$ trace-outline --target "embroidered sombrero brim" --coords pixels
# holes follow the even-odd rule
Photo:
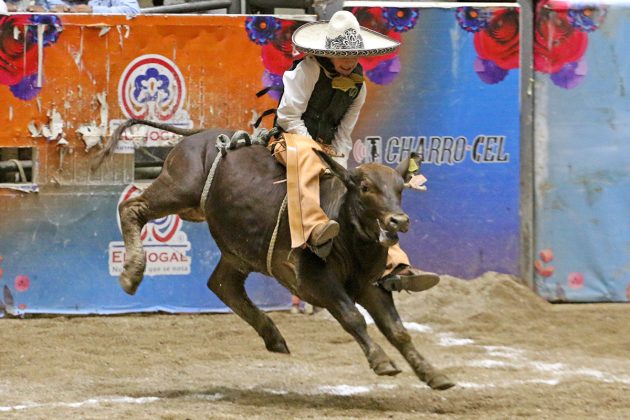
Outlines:
[[[363,40],[363,48],[358,48],[354,49],[326,48],[327,25],[329,21],[319,21],[305,24],[295,30],[292,39],[296,50],[308,54],[327,57],[359,56],[363,57],[368,56],[375,56],[388,54],[396,50],[400,45],[400,43],[382,34],[361,26],[361,36]]]

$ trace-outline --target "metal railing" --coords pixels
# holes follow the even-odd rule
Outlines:
[[[173,5],[150,7],[141,9],[142,14],[179,14],[203,12],[211,10],[224,9],[229,9],[232,5],[232,1],[228,0],[204,0],[199,1]]]

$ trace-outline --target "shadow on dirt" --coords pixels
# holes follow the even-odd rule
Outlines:
[[[312,394],[301,394],[261,388],[255,389],[246,389],[223,387],[219,386],[200,390],[167,390],[149,395],[167,400],[186,400],[227,402],[243,406],[267,407],[290,407],[297,410],[305,409],[324,410],[356,410],[378,412],[399,412],[403,413],[418,412],[443,414],[451,411],[446,408],[444,396],[449,393],[432,391],[428,388],[424,389],[414,387],[403,392],[385,389],[372,391],[368,393],[359,395],[337,395],[327,394],[314,390]],[[137,398],[148,397],[149,394],[138,394],[132,395]]]

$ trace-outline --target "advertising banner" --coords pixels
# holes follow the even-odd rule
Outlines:
[[[498,6],[469,7],[447,3],[442,7],[427,7],[421,3],[395,3],[410,5],[404,8],[375,7],[369,2],[346,2],[347,9],[355,13],[362,25],[387,34],[403,43],[398,51],[388,56],[360,60],[368,77],[368,98],[354,134],[356,140],[352,156],[357,163],[373,161],[394,165],[413,150],[423,156],[422,172],[428,179],[426,192],[406,191],[403,198],[403,207],[412,217],[411,232],[401,236],[401,244],[415,264],[423,269],[470,279],[488,271],[518,274],[519,238],[519,7]]]
[[[31,179],[0,184],[3,216],[0,220],[0,281],[2,306],[10,313],[110,313],[136,311],[225,311],[225,307],[205,285],[220,256],[205,224],[185,222],[175,215],[150,222],[142,232],[148,267],[138,294],[128,297],[116,282],[125,255],[116,210],[118,202],[135,196],[146,184],[137,181],[138,155],[176,144],[179,138],[160,130],[145,128],[131,129],[110,159],[94,173],[89,167],[100,140],[127,118],[146,118],[187,128],[197,127],[251,130],[251,124],[276,106],[282,90],[282,74],[296,58],[291,47],[291,33],[304,21],[265,16],[140,16],[131,20],[115,16],[16,15],[0,18],[1,32],[14,34],[18,38],[3,37],[2,54],[11,54],[11,66],[0,69],[0,125],[11,128],[0,132],[0,147],[33,149]],[[423,269],[470,279],[486,271],[517,274],[519,234],[519,198],[518,6],[425,7],[420,3],[396,3],[399,8],[350,3],[361,24],[402,41],[401,49],[387,56],[361,60],[369,95],[354,133],[350,165],[373,161],[395,166],[411,150],[422,154],[428,190],[424,192],[405,191],[402,205],[412,218],[412,229],[400,239],[412,262]],[[247,282],[249,297],[264,309],[289,307],[289,293],[267,277],[254,274]],[[271,127],[273,116],[262,118],[262,126]]]

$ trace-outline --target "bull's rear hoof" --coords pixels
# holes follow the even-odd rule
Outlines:
[[[394,376],[402,372],[398,369],[393,362],[383,362],[379,364],[372,370],[378,375],[381,376]]]
[[[447,376],[442,374],[438,374],[432,378],[427,383],[427,385],[436,390],[446,390],[455,386],[455,383],[450,380]]]
[[[126,293],[130,295],[134,295],[136,292],[138,288],[140,283],[132,281],[132,280],[123,274],[119,277],[119,282],[122,288]]]

